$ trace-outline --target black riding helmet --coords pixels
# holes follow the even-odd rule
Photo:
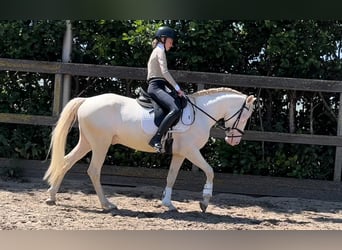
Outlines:
[[[159,39],[163,37],[172,38],[174,40],[176,40],[176,32],[171,28],[167,26],[162,26],[160,27],[159,27],[154,37],[154,38],[158,38],[156,39],[161,40]]]

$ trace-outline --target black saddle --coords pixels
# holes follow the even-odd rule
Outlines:
[[[138,90],[138,94],[139,94],[138,98],[136,99],[139,104],[143,107],[149,109],[153,109],[150,111],[155,113],[154,122],[158,128],[162,121],[168,113],[168,111],[159,106],[151,97],[147,92],[140,87]],[[176,101],[176,103],[181,110],[185,108],[187,104],[187,100],[184,96],[180,97],[178,95],[176,91],[172,91],[169,93]],[[179,118],[178,118],[173,125],[175,125],[179,120]]]

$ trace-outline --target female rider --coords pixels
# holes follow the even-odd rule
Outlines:
[[[147,67],[147,80],[149,84],[147,91],[148,93],[155,102],[165,110],[169,112],[168,113],[161,123],[156,133],[152,138],[149,143],[157,152],[161,152],[162,145],[161,140],[162,137],[180,115],[181,111],[174,98],[169,93],[166,87],[173,87],[177,92],[179,96],[183,96],[184,93],[168,71],[166,55],[166,51],[169,51],[173,47],[173,43],[176,37],[175,31],[169,27],[163,26],[157,30],[152,43],[153,50],[150,56]]]

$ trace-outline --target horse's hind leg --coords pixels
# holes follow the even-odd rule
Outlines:
[[[53,182],[48,190],[49,194],[50,192],[50,196],[46,201],[46,203],[51,205],[55,203],[56,199],[56,195],[59,189],[63,179],[68,170],[70,170],[75,163],[90,151],[90,147],[87,141],[81,133],[80,136],[78,143],[71,152],[64,157],[65,161],[65,165],[64,165],[61,173],[54,183]]]
[[[111,142],[107,142],[104,140],[97,139],[97,146],[93,145],[92,159],[91,160],[90,165],[87,172],[93,184],[95,190],[98,196],[102,208],[107,211],[112,210],[117,208],[115,205],[110,202],[109,201],[105,196],[100,181],[101,170],[109,147]]]

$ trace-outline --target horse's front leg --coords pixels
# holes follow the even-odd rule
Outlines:
[[[181,156],[177,155],[173,155],[167,177],[167,183],[164,192],[163,191],[162,204],[165,206],[170,210],[168,211],[174,211],[178,209],[173,205],[171,200],[172,190],[173,187],[180,168],[185,158]]]
[[[188,153],[187,157],[191,162],[204,171],[205,174],[207,179],[203,189],[203,201],[200,202],[200,207],[203,213],[204,212],[205,212],[209,204],[210,198],[212,197],[213,187],[214,172],[212,168],[206,161],[198,149],[193,148],[193,150],[192,151]]]

